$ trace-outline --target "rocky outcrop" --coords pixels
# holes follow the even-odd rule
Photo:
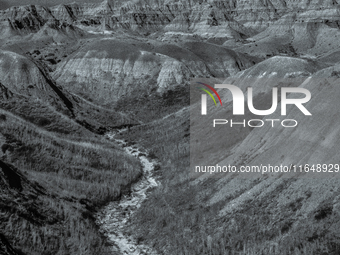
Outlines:
[[[12,29],[21,33],[24,34],[35,32],[37,32],[47,21],[55,19],[51,12],[48,8],[36,5],[29,5],[31,6],[26,6],[12,7],[6,10],[0,12],[0,21],[4,22],[8,21]]]
[[[75,3],[70,4],[64,5],[65,4],[60,5],[50,8],[53,15],[56,19],[63,21],[69,22],[73,22],[77,20],[82,14],[82,10],[81,10],[79,5]]]
[[[48,22],[42,26],[40,30],[32,36],[32,39],[37,41],[42,40],[47,41],[51,41],[55,43],[66,43],[70,41],[71,40],[77,40],[83,38],[87,33],[79,28],[67,23],[62,23],[57,20],[53,20]]]
[[[275,55],[284,54],[292,56],[304,54],[316,55],[320,55],[333,50],[337,49],[338,45],[335,43],[340,36],[340,32],[338,24],[339,14],[337,9],[323,9],[321,10],[316,10],[294,11],[288,14],[284,15],[263,31],[250,38],[242,45],[234,47],[235,50],[257,56],[266,57]],[[225,45],[231,45],[230,43],[226,42]]]
[[[35,40],[39,41],[48,39],[58,43],[72,39],[79,39],[86,33],[80,29],[73,26],[73,22],[75,21],[75,16],[62,16],[56,18],[50,9],[48,8],[37,5],[30,5],[28,6],[12,7],[6,10],[0,12],[0,30],[2,35],[2,39],[10,39],[14,36],[25,36],[34,34],[33,38],[29,38],[29,40]],[[70,8],[65,7],[65,8],[71,12]]]
[[[91,30],[112,30],[120,28],[148,33],[162,30],[188,32],[201,35],[207,38],[214,37],[239,39],[246,38],[264,30],[271,26],[287,14],[296,13],[298,17],[293,21],[304,22],[323,22],[333,26],[338,26],[339,14],[337,10],[338,3],[334,0],[328,0],[321,3],[317,1],[293,1],[271,0],[261,1],[257,0],[245,1],[230,0],[226,1],[179,1],[175,2],[160,0],[148,1],[144,0],[132,1],[120,1],[106,0],[100,3],[64,4],[49,8],[37,6],[12,7],[0,13],[3,32],[24,34],[37,32],[49,21],[76,25]],[[299,25],[296,29],[299,36]]]

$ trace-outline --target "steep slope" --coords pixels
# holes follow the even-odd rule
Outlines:
[[[151,41],[140,41],[132,39],[121,40],[108,38],[91,43],[87,45],[71,56],[67,60],[60,63],[53,75],[57,82],[63,84],[73,91],[87,98],[91,97],[97,102],[103,104],[113,104],[121,97],[134,97],[139,94],[154,92],[163,93],[179,86],[182,87],[186,85],[193,76],[221,76],[226,77],[239,71],[256,63],[257,59],[247,57],[216,45],[191,42],[185,43],[182,45],[170,45],[162,44]]]
[[[240,122],[244,119],[257,119],[259,117],[249,112],[246,107],[245,116],[234,116],[232,110],[232,97],[231,93],[227,93],[225,89],[218,90],[224,106],[214,107],[212,100],[208,100],[208,116],[201,116],[200,102],[195,104],[196,107],[191,112],[191,158],[191,162],[195,162],[196,165],[214,163],[219,161],[229,154],[231,149],[246,138],[251,133],[253,128],[246,126],[239,125],[232,128],[226,128],[223,124],[213,129],[212,124],[214,119],[233,119],[234,122]],[[246,95],[247,87],[253,87],[254,108],[258,109],[270,109],[272,102],[272,87],[297,87],[312,74],[323,67],[323,65],[318,66],[315,62],[288,57],[274,57],[261,62],[256,65],[237,74],[223,81],[217,81],[214,83],[225,84],[232,84],[238,86]],[[200,93],[198,90],[190,95],[192,98],[200,98]],[[215,136],[215,131],[220,133],[223,129],[223,137]],[[204,157],[204,152],[209,152],[209,157]],[[196,102],[192,99],[191,104]],[[268,116],[269,119],[274,116]],[[211,81],[207,80],[208,84]]]
[[[50,8],[53,15],[57,19],[61,21],[71,22],[75,21],[78,17],[82,15],[82,10],[79,5],[75,2],[75,3],[60,4]]]
[[[50,103],[55,106],[61,109],[68,110],[70,115],[72,113],[73,107],[72,103],[61,89],[50,78],[46,71],[40,66],[23,56],[13,52],[0,50],[0,74],[1,76],[0,81],[11,90],[11,91],[21,95],[35,97]]]
[[[201,36],[205,39],[223,40],[234,39],[239,40],[247,38],[268,28],[272,30],[282,18],[294,12],[297,16],[297,20],[308,24],[299,24],[294,28],[295,34],[300,39],[296,39],[296,47],[303,34],[308,36],[310,43],[315,44],[316,39],[313,31],[316,23],[322,22],[333,27],[337,25],[338,16],[337,2],[329,0],[322,3],[314,1],[304,1],[299,3],[292,1],[237,1],[233,0],[225,2],[221,1],[200,1],[196,0],[171,2],[165,1],[147,1],[143,0],[133,1],[106,1],[99,3],[81,3],[63,4],[49,8],[36,5],[20,7],[13,7],[0,12],[0,17],[2,24],[2,32],[10,36],[16,34],[28,34],[37,32],[49,21],[64,23],[70,25],[76,25],[88,31],[102,32],[109,30],[123,29],[129,31],[136,31],[144,35],[162,31],[175,32],[187,32]],[[271,43],[283,44],[275,40]],[[320,35],[319,42],[323,41]],[[311,45],[305,45],[311,49]]]
[[[276,56],[261,62],[258,64],[250,68],[239,73],[232,78],[239,78],[244,77],[263,78],[261,77],[267,78],[271,75],[279,77],[292,78],[303,76],[307,77],[313,74],[317,71],[327,67],[327,66],[320,61],[320,62],[307,59],[303,59],[291,57],[281,56]]]
[[[21,34],[26,34],[38,31],[46,22],[50,20],[55,20],[51,12],[48,8],[42,6],[36,5],[28,5],[25,6],[12,7],[6,10],[0,12],[0,16],[2,21],[9,21],[12,28],[16,31]]]
[[[334,50],[336,51],[330,51],[332,52],[323,55],[318,58],[319,61],[322,62],[326,64],[333,65],[337,64],[340,60],[340,51],[338,50]]]
[[[337,254],[340,250],[339,238],[339,199],[340,195],[338,173],[329,174],[318,179],[304,174],[289,179],[279,175],[270,177],[266,175],[253,178],[236,174],[221,175],[209,178],[192,179],[189,174],[189,149],[188,138],[193,139],[193,133],[189,131],[189,110],[185,109],[148,124],[133,128],[121,134],[124,138],[149,147],[154,155],[160,159],[162,163],[157,171],[162,181],[162,186],[152,194],[137,214],[130,231],[135,237],[149,242],[166,254],[226,254],[235,252],[242,254]],[[313,113],[312,117],[301,116],[298,109],[289,108],[287,118],[298,119],[299,129],[267,128],[255,128],[251,130],[243,127],[228,133],[228,128],[224,127],[224,135],[216,137],[205,131],[198,137],[202,138],[201,148],[213,150],[216,146],[215,156],[200,162],[204,165],[256,165],[272,163],[272,165],[310,163],[338,163],[338,139],[340,132],[336,117],[339,93],[338,86],[339,66],[321,70],[312,62],[295,58],[275,57],[259,64],[225,81],[239,84],[243,90],[248,86],[254,86],[254,92],[259,92],[254,101],[260,102],[259,108],[265,106],[266,97],[273,86],[300,86],[309,89],[312,94],[312,100],[305,106]],[[296,79],[295,83],[285,77],[285,70]],[[229,112],[225,111],[223,117],[228,119],[235,118]],[[220,91],[223,103],[227,103],[229,99]],[[273,72],[277,72],[275,79],[270,79]],[[274,114],[270,118],[282,118]],[[252,118],[248,113],[243,118]],[[235,141],[236,135],[241,140]],[[213,143],[213,148],[208,147]]]
[[[335,49],[339,46],[336,42],[340,34],[340,31],[337,22],[339,17],[339,13],[337,9],[308,10],[308,9],[302,12],[294,11],[281,17],[262,32],[254,36],[244,45],[235,48],[237,51],[249,53],[249,54],[259,56],[270,56],[280,54],[286,54],[290,55],[303,54],[320,55]]]
[[[1,244],[8,240],[6,247],[21,251],[25,254],[48,254],[52,253],[91,254],[98,252],[106,254],[107,250],[92,216],[96,205],[100,205],[116,197],[140,175],[140,164],[132,157],[126,156],[121,150],[116,148],[112,143],[100,138],[82,127],[78,127],[78,133],[64,134],[60,132],[51,132],[11,113],[0,109],[0,185],[2,191],[0,195],[0,228]]]
[[[1,107],[21,116],[40,126],[43,126],[49,130],[59,131],[65,133],[77,132],[79,124],[84,126],[92,131],[101,133],[104,132],[105,128],[127,124],[138,123],[126,115],[114,110],[101,107],[84,99],[78,95],[72,94],[53,80],[42,64],[35,61],[26,56],[13,52],[0,50],[0,83],[0,95],[5,100],[0,103]]]
[[[292,107],[285,118],[298,120],[299,126],[295,129],[289,129],[280,127],[274,128],[269,127],[253,129],[243,141],[228,152],[228,156],[217,164],[222,165],[246,165],[251,166],[268,165],[277,166],[302,165],[309,164],[310,168],[306,168],[302,171],[287,178],[287,174],[254,174],[255,179],[249,178],[251,173],[242,176],[238,173],[226,175],[213,182],[217,190],[209,200],[211,206],[220,204],[219,222],[226,224],[232,224],[225,231],[232,232],[239,231],[244,239],[252,239],[251,232],[266,222],[267,229],[273,235],[264,232],[263,236],[255,238],[253,246],[244,243],[246,251],[259,252],[270,249],[273,254],[289,254],[295,249],[295,253],[303,250],[308,253],[315,252],[334,254],[339,253],[339,244],[337,239],[339,223],[339,176],[335,169],[328,173],[311,170],[313,165],[322,164],[337,164],[339,146],[337,142],[340,132],[339,125],[335,116],[339,107],[338,99],[339,95],[338,80],[339,65],[318,72],[301,84],[301,87],[306,88],[312,93],[312,100],[305,105],[314,115],[310,117],[303,116],[298,109]],[[257,217],[255,223],[249,218],[254,213],[261,216]],[[212,181],[205,180],[197,183],[201,186]],[[282,118],[279,114],[275,114],[270,118],[277,119]],[[301,248],[294,248],[297,242]],[[229,197],[224,196],[229,193]],[[264,244],[260,242],[266,240]],[[271,246],[275,242],[275,247]]]
[[[37,5],[28,5],[26,6],[12,7],[6,10],[0,11],[0,31],[2,35],[0,40],[3,44],[7,43],[11,44],[22,43],[29,41],[33,41],[37,44],[44,45],[54,43],[58,44],[70,42],[73,42],[84,37],[89,36],[87,33],[79,28],[75,27],[73,23],[75,20],[71,18],[67,19],[57,19],[49,8]]]
[[[77,40],[87,36],[87,33],[76,27],[75,28],[72,24],[62,23],[61,23],[57,20],[49,22],[48,22],[36,33],[31,37],[31,40],[41,41],[42,40],[46,42],[50,41],[54,43],[63,43]]]
[[[181,43],[181,45],[185,48],[191,51],[204,61],[213,77],[227,77],[233,75],[242,70],[246,69],[259,62],[259,59],[252,57],[246,56],[237,52],[212,44],[192,41]],[[202,75],[199,77],[203,77]]]
[[[328,164],[336,163],[338,147],[337,139],[340,131],[334,117],[339,106],[338,101],[338,78],[336,74],[339,70],[340,66],[336,66],[319,71],[305,81],[300,87],[308,89],[314,97],[306,104],[306,108],[314,115],[311,117],[304,117],[296,107],[290,109],[287,115],[286,119],[296,119],[299,123],[299,127],[295,130],[283,128],[279,128],[269,131],[268,127],[260,130],[253,130],[251,134],[233,151],[231,156],[226,159],[226,162],[231,162],[235,163],[240,160],[238,155],[242,154],[243,162],[252,165],[267,161],[272,164],[279,164],[288,165],[292,163],[299,165],[310,164],[317,164],[321,162]],[[246,148],[256,148],[255,154],[249,152]],[[279,114],[274,114],[273,119],[280,118]],[[259,144],[259,139],[263,139],[264,143]]]

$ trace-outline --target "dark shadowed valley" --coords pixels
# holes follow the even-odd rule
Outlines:
[[[130,0],[80,1],[0,1],[0,255],[138,254],[208,255],[235,254],[340,255],[340,173],[336,169],[324,178],[310,178],[305,166],[298,175],[288,178],[282,175],[263,175],[245,179],[236,172],[213,177],[209,173],[193,178],[190,172],[190,144],[197,143],[197,149],[211,154],[197,159],[199,165],[261,165],[265,162],[272,165],[339,164],[340,140],[340,1],[242,0]],[[243,92],[253,86],[255,106],[262,109],[270,108],[273,87],[295,87],[309,90],[312,96],[306,106],[314,115],[309,118],[302,117],[298,108],[289,107],[285,119],[299,119],[298,128],[246,127],[224,128],[224,136],[218,136],[206,131],[200,121],[203,116],[190,110],[200,103],[190,101],[190,82],[200,78],[213,80],[217,83],[236,84]],[[233,119],[233,111],[220,107],[206,117],[209,123],[223,114],[225,119]],[[225,107],[232,107],[232,95],[219,92]],[[193,139],[191,126],[194,122],[201,140]],[[247,111],[245,119],[266,119]],[[281,116],[278,110],[269,117],[280,120]],[[214,109],[213,101],[208,102],[209,109]]]

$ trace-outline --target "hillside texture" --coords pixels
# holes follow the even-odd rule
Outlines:
[[[52,4],[45,1],[19,2],[2,1],[9,7],[0,11],[0,255],[42,254],[121,254],[116,245],[105,238],[96,224],[95,215],[107,203],[129,195],[132,184],[143,179],[140,159],[129,155],[114,141],[107,140],[105,134],[109,132],[116,138],[126,140],[126,146],[144,147],[145,156],[156,161],[155,174],[159,185],[148,192],[147,198],[130,218],[122,232],[161,254],[289,254],[299,255],[340,254],[340,196],[338,172],[316,179],[303,174],[289,178],[269,175],[246,178],[236,173],[219,176],[202,175],[194,180],[189,172],[191,142],[209,152],[212,157],[196,159],[199,164],[242,165],[276,164],[339,163],[339,130],[340,26],[340,6],[337,0],[307,0],[299,1],[277,0],[223,0],[191,0],[187,1],[153,0],[106,0],[102,2],[67,1],[59,0]],[[252,86],[257,108],[269,109],[273,87],[299,87],[308,89],[313,96],[306,106],[313,114],[313,118],[304,118],[297,108],[289,108],[286,118],[299,120],[299,129],[239,127],[226,130],[221,138],[199,126],[200,114],[189,112],[197,103],[190,106],[189,85],[192,78],[209,78],[221,83],[235,84],[244,92]],[[231,94],[220,94],[224,104],[206,118],[210,121],[222,115],[226,119],[233,119]],[[190,125],[194,123],[200,140],[192,139]],[[243,118],[260,118],[248,111]],[[278,110],[270,118],[281,119]],[[213,101],[207,104],[212,109]]]

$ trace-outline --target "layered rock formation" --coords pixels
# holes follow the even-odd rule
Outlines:
[[[79,51],[58,65],[57,69],[53,75],[57,82],[65,85],[69,89],[79,94],[90,96],[98,102],[106,104],[112,103],[122,96],[128,96],[139,91],[148,92],[156,91],[162,93],[177,86],[182,86],[187,85],[191,78],[196,76],[205,77],[217,76],[222,77],[227,77],[241,70],[251,66],[259,60],[245,56],[212,44],[191,42],[184,43],[180,46],[163,44],[152,42],[140,42],[136,40],[130,40],[104,39],[90,44]]]
[[[237,1],[233,0],[229,1],[180,1],[176,2],[158,1],[109,1],[107,0],[98,4],[65,4],[49,8],[37,6],[13,7],[5,11],[0,12],[0,16],[3,21],[8,21],[13,28],[28,31],[36,31],[47,22],[46,20],[56,19],[62,22],[70,23],[74,22],[85,25],[101,25],[103,29],[113,29],[119,27],[128,28],[134,30],[154,31],[156,29],[163,29],[175,31],[187,31],[196,32],[202,34],[202,31],[213,33],[206,28],[209,27],[219,27],[219,29],[214,28],[216,33],[226,33],[234,37],[247,35],[248,36],[254,32],[251,28],[260,31],[271,25],[285,14],[289,13],[293,11],[300,14],[303,13],[306,15],[300,15],[300,19],[315,19],[315,15],[325,21],[331,22],[336,21],[338,17],[336,1],[325,1],[321,4],[315,1],[305,1],[301,2],[291,1]],[[236,35],[231,35],[229,31],[233,31]]]
[[[236,47],[235,50],[259,56],[273,56],[281,53],[291,55],[302,54],[319,55],[335,49],[338,47],[336,42],[340,32],[338,26],[339,13],[338,13],[337,9],[313,10],[307,10],[301,13],[293,12],[283,16],[268,27],[268,28],[249,39],[247,43],[239,47]]]
[[[174,2],[161,0],[157,1],[119,1],[107,0],[97,4],[86,3],[82,4],[75,3],[59,5],[51,8],[33,5],[21,7],[13,7],[0,12],[2,33],[8,37],[15,35],[24,35],[43,30],[40,35],[49,36],[58,41],[63,41],[57,37],[66,34],[70,37],[80,37],[85,34],[73,26],[92,32],[122,29],[129,31],[135,31],[148,35],[155,32],[157,37],[160,31],[171,32],[186,32],[206,39],[213,38],[219,38],[222,42],[231,39],[241,41],[252,36],[256,44],[245,45],[238,49],[244,52],[265,56],[270,56],[280,53],[300,53],[321,54],[334,49],[335,44],[331,43],[339,36],[338,26],[339,14],[337,1],[325,1],[321,4],[317,1],[255,1],[237,1],[233,0],[227,1],[180,1]],[[332,40],[324,38],[329,34],[333,36]],[[45,30],[52,28],[51,32]],[[231,46],[228,42],[226,45]]]

